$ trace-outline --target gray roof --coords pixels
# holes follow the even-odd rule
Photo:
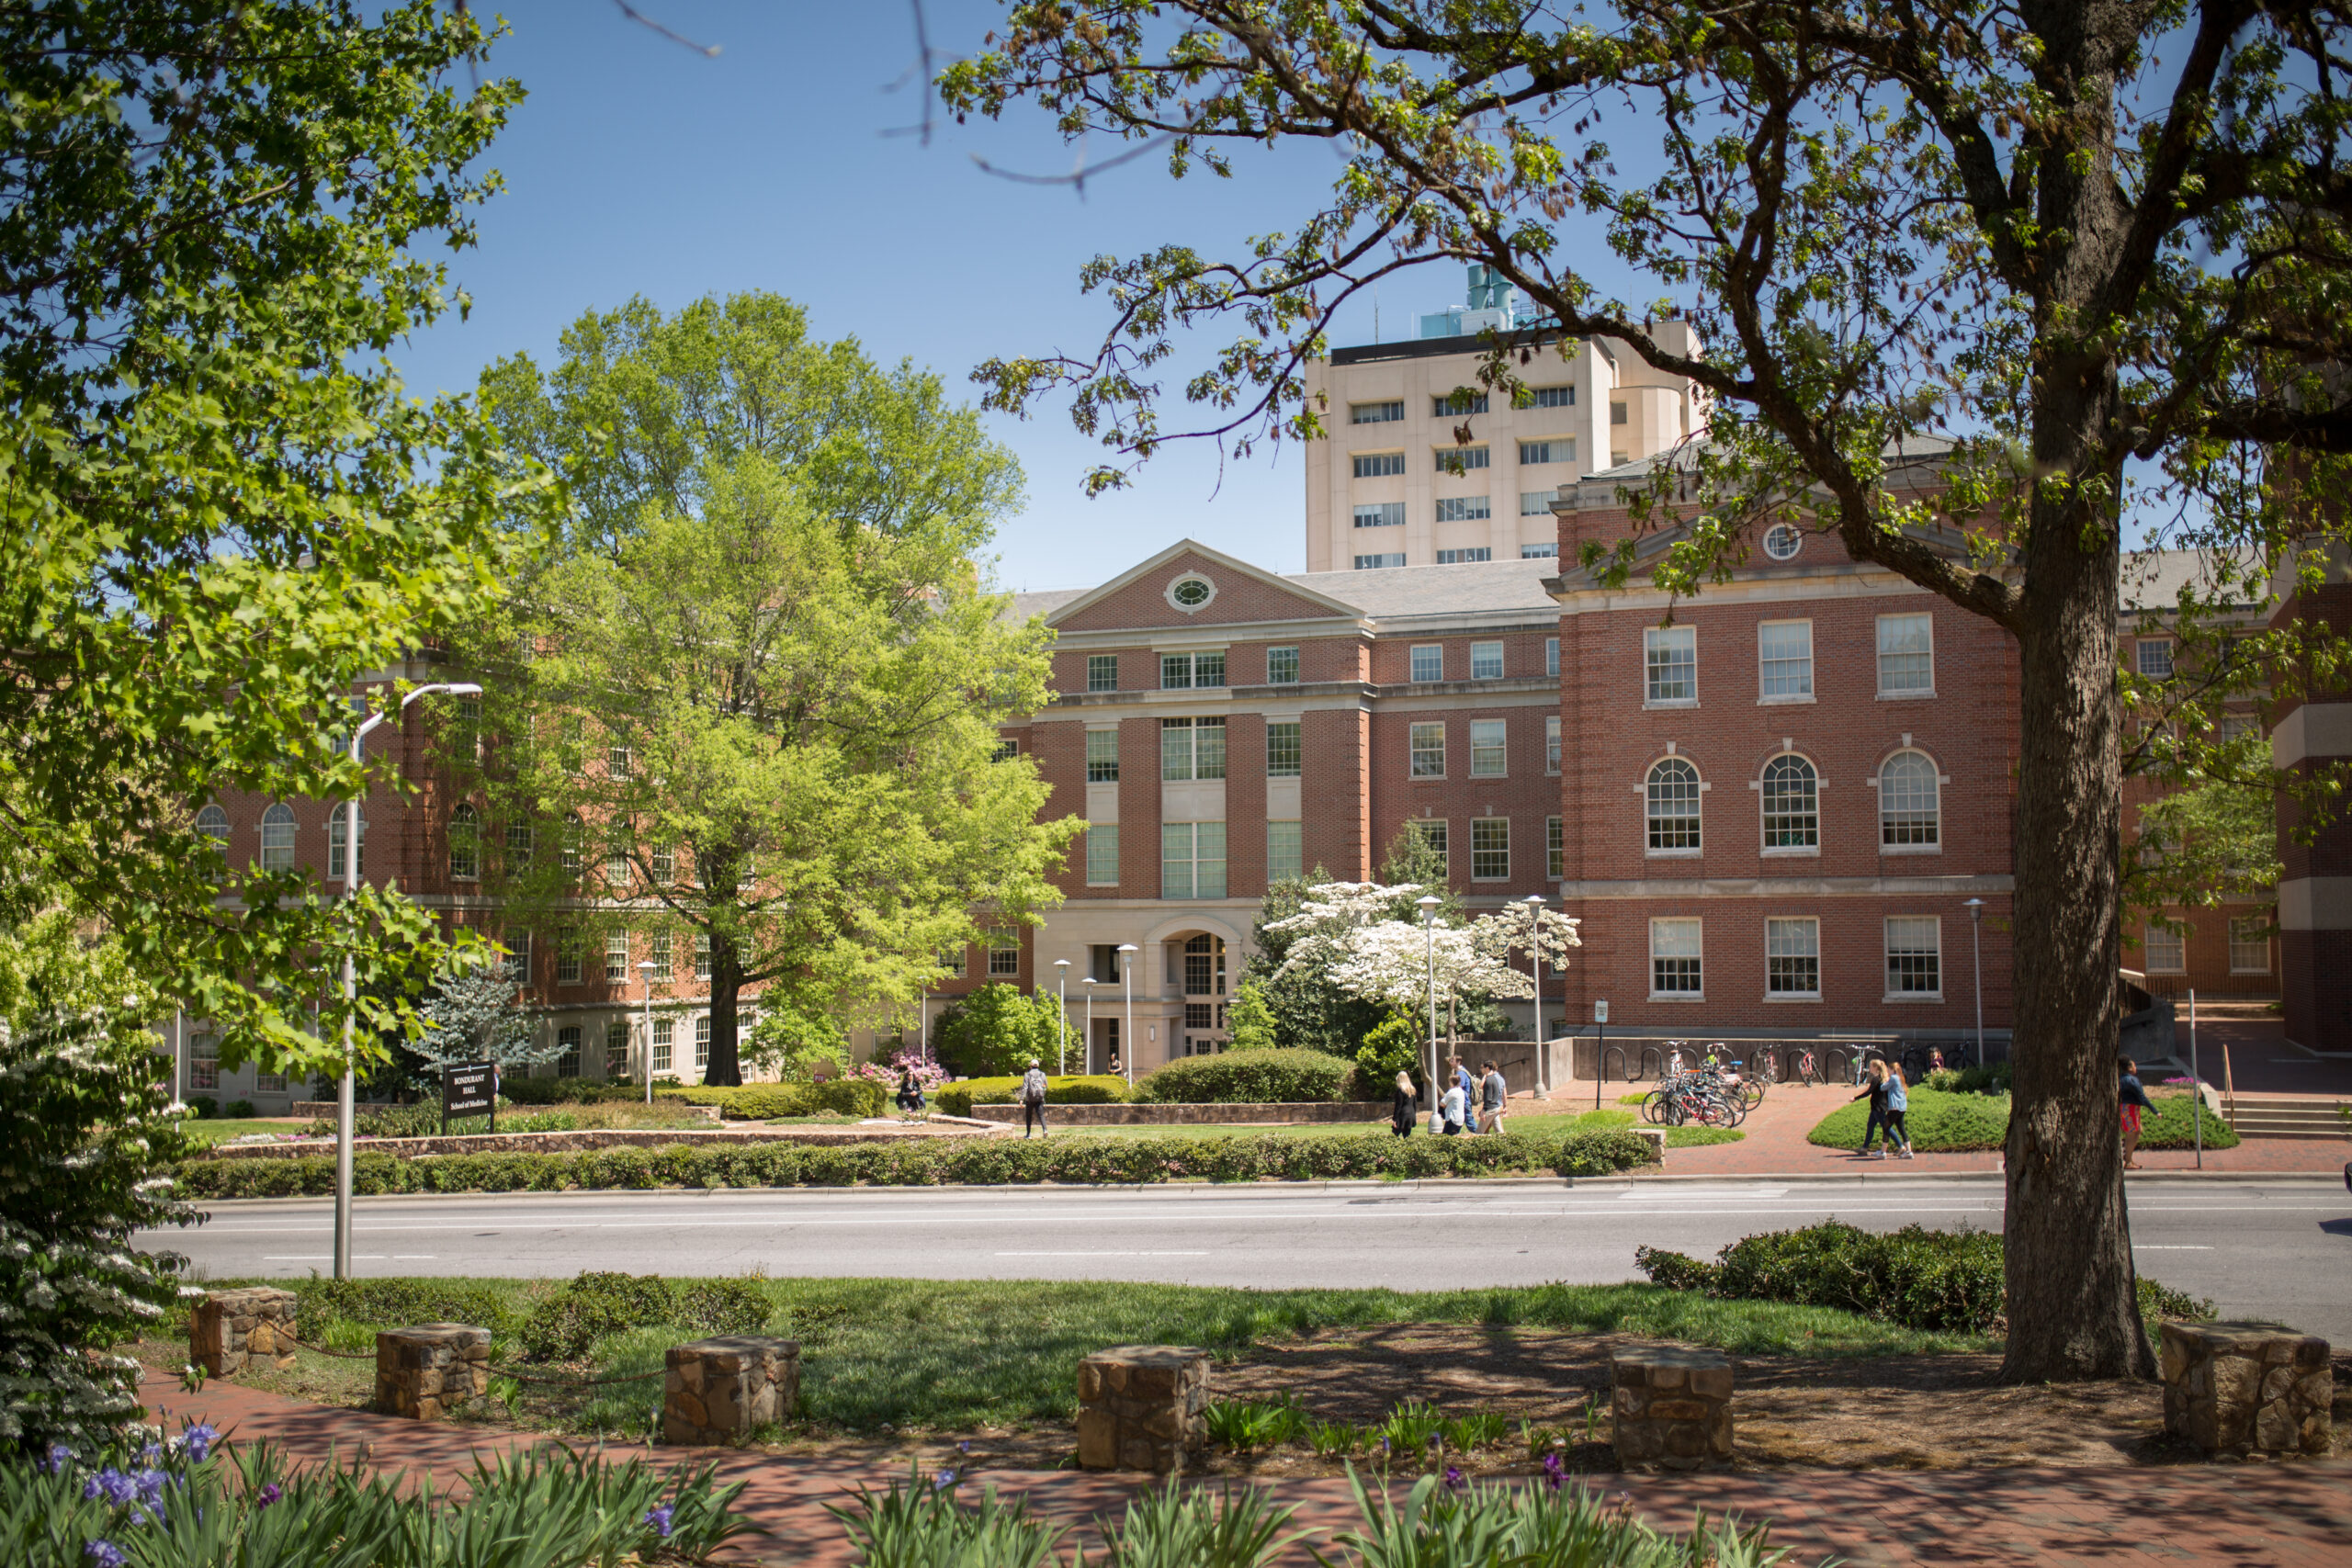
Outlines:
[[[2264,601],[2268,575],[2261,567],[2258,552],[2241,548],[2219,552],[2204,549],[2127,550],[2122,560],[2120,595],[2125,612],[2162,612],[2177,607],[2181,588],[2193,584],[2199,599],[2210,601],[2225,588],[2221,576],[2229,562],[2236,563],[2225,587],[2229,603],[2252,606]]]
[[[1556,613],[1556,604],[1544,587],[1544,580],[1558,572],[1557,559],[1543,558],[1287,574],[1284,581],[1351,605],[1374,617],[1458,615],[1525,609]]]
[[[1695,468],[1698,450],[1708,443],[1679,443],[1661,453],[1580,476],[1580,480],[1629,482],[1642,479],[1661,465],[1670,465],[1679,472]],[[1917,462],[1931,461],[1948,456],[1958,443],[1950,438],[1928,434],[1913,434],[1897,443],[1890,441],[1883,449],[1884,456],[1900,461]]]
[[[1080,587],[1014,593],[1004,618],[1015,622],[1023,622],[1035,615],[1048,615],[1056,610],[1092,591],[1091,587]]]

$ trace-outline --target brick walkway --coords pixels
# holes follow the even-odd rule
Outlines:
[[[1772,1521],[1775,1543],[1793,1549],[1792,1562],[1809,1566],[1833,1555],[1859,1564],[2129,1563],[2231,1564],[2247,1568],[2340,1568],[2352,1559],[2352,1461],[2335,1461],[2204,1467],[1903,1472],[1748,1472],[1719,1476],[1594,1478],[1662,1528],[1687,1529],[1700,1508]],[[199,1416],[245,1440],[269,1438],[299,1460],[349,1459],[365,1444],[376,1469],[435,1474],[437,1485],[464,1475],[478,1453],[485,1457],[547,1440],[406,1422],[355,1411],[323,1408],[215,1381],[198,1396],[181,1393],[175,1382],[154,1373],[144,1389],[152,1409],[169,1427]],[[759,1562],[824,1568],[849,1562],[846,1542],[823,1506],[860,1483],[879,1485],[906,1472],[850,1461],[612,1445],[607,1455],[672,1464],[689,1459],[717,1461],[722,1482],[747,1482],[742,1507],[772,1535],[741,1555]],[[1079,1526],[1116,1506],[1148,1481],[1065,1472],[997,1471],[978,1477],[1005,1494],[1025,1494],[1046,1516]],[[1343,1529],[1355,1517],[1345,1480],[1269,1482],[1282,1500],[1298,1506],[1301,1526]]]

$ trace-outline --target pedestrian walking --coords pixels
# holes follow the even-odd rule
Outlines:
[[[1886,1106],[1884,1121],[1889,1145],[1899,1148],[1899,1157],[1908,1160],[1914,1157],[1905,1121],[1907,1107],[1907,1090],[1900,1065],[1890,1063],[1886,1068]]]
[[[1885,1158],[1883,1150],[1873,1154],[1872,1144],[1885,1123],[1887,1102],[1886,1064],[1882,1060],[1873,1058],[1867,1065],[1864,1075],[1865,1081],[1862,1092],[1852,1098],[1856,1100],[1869,1100],[1870,1107],[1866,1129],[1857,1156]]]
[[[2119,1060],[2119,1100],[2125,1170],[2141,1169],[2136,1161],[2136,1151],[2143,1134],[2142,1113],[2153,1106],[2136,1072],[2136,1063],[2128,1057]]]
[[[1047,1135],[1049,1132],[1046,1120],[1047,1081],[1037,1060],[1032,1058],[1022,1080],[1021,1092],[1023,1112],[1024,1140],[1031,1135],[1030,1131],[1033,1122],[1037,1134]]]
[[[1506,1081],[1493,1060],[1483,1062],[1483,1076],[1480,1080],[1480,1094],[1483,1131],[1493,1134],[1504,1132],[1503,1119],[1508,1095]]]
[[[1455,1086],[1461,1089],[1463,1096],[1463,1119],[1465,1131],[1475,1134],[1480,1131],[1477,1115],[1477,1081],[1463,1060],[1457,1056],[1449,1059],[1449,1066]]]
[[[1418,1118],[1417,1111],[1418,1097],[1409,1072],[1400,1070],[1396,1078],[1392,1105],[1392,1126],[1395,1136],[1408,1137]]]
[[[1457,1081],[1445,1090],[1441,1102],[1441,1125],[1439,1130],[1445,1135],[1459,1135],[1464,1130],[1466,1099],[1463,1085]]]

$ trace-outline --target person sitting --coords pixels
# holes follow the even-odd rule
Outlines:
[[[896,1097],[896,1105],[900,1111],[912,1114],[922,1114],[926,1110],[926,1102],[922,1083],[913,1067],[904,1069]]]

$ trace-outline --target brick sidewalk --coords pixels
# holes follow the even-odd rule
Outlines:
[[[2352,1559],[2352,1461],[2332,1461],[2201,1467],[1900,1472],[1744,1472],[1723,1475],[1589,1478],[1662,1528],[1687,1529],[1699,1509],[1772,1522],[1774,1543],[1792,1549],[1792,1563],[1811,1565],[1833,1555],[1860,1564],[2130,1563],[2230,1564],[2246,1568],[2339,1568]],[[312,1405],[216,1381],[194,1396],[161,1374],[151,1374],[144,1391],[157,1417],[175,1429],[184,1418],[204,1418],[244,1441],[268,1438],[299,1460],[350,1459],[365,1443],[375,1469],[434,1474],[438,1486],[465,1474],[475,1459],[548,1441]],[[605,1451],[616,1461],[639,1456],[664,1466],[688,1460],[718,1463],[721,1483],[746,1482],[742,1509],[771,1534],[742,1555],[763,1563],[827,1568],[851,1561],[840,1527],[823,1509],[858,1484],[882,1485],[906,1471],[849,1461],[789,1459],[722,1450],[610,1446]],[[1081,1527],[1149,1483],[1148,1478],[1011,1470],[979,1472],[976,1481],[1026,1496],[1046,1517]],[[1328,1529],[1352,1525],[1355,1513],[1344,1478],[1265,1483],[1281,1500],[1299,1507],[1299,1526]]]

